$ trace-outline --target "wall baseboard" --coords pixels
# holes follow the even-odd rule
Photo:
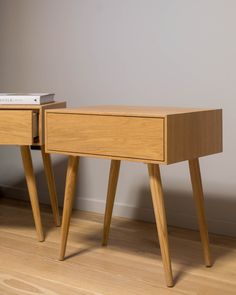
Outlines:
[[[114,205],[113,215],[126,218],[150,222],[155,222],[154,212],[152,208],[143,208],[132,206],[125,204],[116,202]],[[177,212],[172,210],[168,210],[167,214],[168,220],[168,225],[169,225],[198,230],[198,224],[196,216],[186,214],[182,212]],[[214,218],[207,218],[209,232],[218,234],[231,236],[236,237],[236,223],[228,221],[218,219]],[[75,201],[75,208],[86,211],[90,211],[104,214],[105,206],[105,201],[102,201],[94,199],[77,198]]]
[[[117,216],[126,218],[131,219],[144,221],[151,222],[155,222],[154,213],[152,208],[143,208],[137,207],[122,203],[116,202],[114,206],[113,216]],[[174,226],[185,228],[193,229],[197,230],[198,228],[197,220],[196,216],[190,215],[183,212],[177,212],[173,210],[168,210],[167,214],[168,220],[168,224]],[[224,235],[236,237],[236,222],[227,221],[215,218],[207,218],[209,232]],[[105,201],[101,200],[82,198],[80,197],[75,199],[74,208],[81,210],[94,212],[103,214],[105,209]],[[28,200],[28,193],[26,189],[6,186],[0,186],[0,195],[11,198],[17,199]],[[40,202],[44,204],[50,204],[49,199],[46,192],[43,194],[41,191],[40,198]],[[62,198],[60,198],[60,205],[62,205]]]

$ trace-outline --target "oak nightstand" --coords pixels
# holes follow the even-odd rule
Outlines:
[[[105,106],[97,106],[93,107],[83,107],[75,109],[46,110],[46,152],[51,153],[56,153],[69,155],[62,225],[62,235],[60,259],[64,259],[65,252],[75,188],[78,163],[79,157],[98,157],[111,159],[111,164],[104,223],[103,245],[107,244],[115,195],[121,160],[135,161],[146,163],[148,167],[152,197],[162,257],[167,285],[173,287],[173,280],[169,250],[166,217],[159,164],[171,164],[188,160],[199,223],[200,232],[202,241],[206,266],[211,266],[208,234],[204,210],[204,200],[199,163],[199,157],[222,152],[222,110],[151,107]]]
[[[16,145],[20,146],[27,184],[34,218],[38,238],[39,242],[44,240],[44,235],[42,225],[37,191],[30,150],[30,146],[36,147],[38,146],[41,150],[49,191],[55,224],[59,227],[60,223],[56,191],[50,156],[49,154],[45,153],[44,140],[44,115],[46,109],[58,108],[62,108],[66,107],[66,102],[54,102],[42,105],[0,105],[0,145]]]

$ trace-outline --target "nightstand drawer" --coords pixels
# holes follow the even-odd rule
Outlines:
[[[0,110],[0,144],[19,145],[30,145],[34,143],[34,139],[38,137],[38,119],[37,112],[30,110]]]
[[[164,118],[158,118],[135,117],[121,116],[86,115],[80,114],[65,114],[48,112],[46,123],[46,145],[48,150],[53,151],[57,151],[69,153],[86,154],[136,159],[164,161]]]

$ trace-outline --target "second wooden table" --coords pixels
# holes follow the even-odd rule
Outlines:
[[[20,146],[27,184],[34,218],[38,240],[40,241],[44,241],[44,236],[41,219],[38,196],[31,155],[30,150],[30,146],[37,147],[41,150],[45,172],[49,190],[51,203],[55,222],[56,225],[60,225],[58,206],[56,191],[51,163],[50,155],[45,153],[44,140],[45,137],[44,132],[44,117],[46,109],[58,108],[62,108],[66,107],[66,102],[55,102],[42,105],[0,105],[0,145],[15,145]]]

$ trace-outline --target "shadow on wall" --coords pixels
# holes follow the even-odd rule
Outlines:
[[[236,216],[235,212],[236,204],[236,197],[232,196],[220,195],[205,193],[206,217],[207,215],[208,227],[210,232],[215,233],[233,236],[236,236]],[[168,223],[170,225],[193,229],[198,229],[194,200],[191,191],[177,189],[169,190],[168,188],[164,190],[165,201]],[[153,210],[151,196],[148,181],[147,184],[137,186],[136,190],[131,192],[136,201],[134,207],[124,204],[115,201],[114,212],[113,216],[119,216],[131,218],[135,220],[141,220],[153,222],[155,221]],[[53,163],[53,167],[59,201],[59,205],[62,206],[63,204],[65,185],[67,162],[67,158],[63,158],[58,161]],[[25,179],[21,179],[9,187],[0,187],[0,195],[6,196],[10,198],[24,199],[28,199]],[[36,178],[39,197],[40,202],[45,203],[49,203],[49,195],[45,175],[43,169],[41,169],[36,172]],[[91,210],[93,210],[102,213],[104,212],[106,195],[100,202],[100,208],[98,209],[95,204]],[[79,170],[82,171],[80,179],[86,174],[86,164],[83,158],[80,159]],[[79,191],[75,194],[81,196],[81,186],[79,186]],[[106,189],[107,181],[104,185],[104,189]],[[122,184],[119,180],[118,186]],[[119,191],[117,191],[117,196],[118,198]],[[84,209],[83,206],[78,208]],[[87,184],[88,182],[84,179]]]
[[[205,193],[205,209],[209,232],[232,236],[236,237],[236,196],[218,195],[213,195]],[[191,191],[172,190],[164,189],[164,193],[166,212],[169,225],[198,230],[198,224],[195,206],[194,198]],[[148,185],[140,187],[135,197],[137,198],[137,207],[132,212],[131,218],[137,220],[144,220],[149,222],[153,222],[155,221],[150,190]]]
[[[6,196],[12,198],[23,199],[25,200],[28,192],[25,178],[21,178],[16,182],[11,184],[11,186],[5,186],[7,187],[2,186],[0,189],[0,195]],[[66,173],[67,159],[64,159],[53,164],[53,168],[55,179],[58,196],[62,196],[64,195],[65,183]],[[44,171],[43,169],[37,169],[37,171],[35,171],[36,182],[38,193],[39,201],[43,203],[49,203],[50,201],[48,190],[47,183]],[[59,198],[60,207],[63,203],[62,202],[62,198]]]
[[[64,157],[64,158],[52,163],[56,186],[57,193],[58,197],[59,206],[62,207],[63,205],[65,186],[68,157]],[[8,197],[14,199],[29,200],[28,191],[25,178],[18,178],[17,182],[11,183],[11,186],[0,186],[0,197]],[[43,168],[35,171],[36,182],[38,194],[39,199],[40,203],[46,204],[50,204],[50,199],[48,190],[47,181]],[[79,169],[83,171],[85,169],[84,164],[84,159],[81,158],[79,162]],[[77,192],[74,194],[77,195]],[[34,160],[33,163],[34,166]]]

